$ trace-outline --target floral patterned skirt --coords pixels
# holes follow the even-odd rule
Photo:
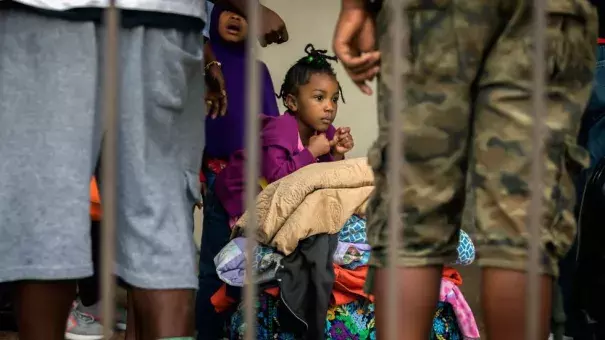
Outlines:
[[[376,335],[374,311],[374,304],[364,299],[361,299],[344,305],[330,307],[327,314],[325,336],[326,340],[366,340],[376,339]],[[257,339],[262,340],[268,339],[283,340],[297,340],[302,339],[294,334],[281,331],[279,325],[277,314],[280,300],[270,295],[261,293],[257,302]],[[463,340],[462,336],[457,324],[456,317],[450,304],[440,302],[436,310],[433,325],[433,329],[430,340]],[[231,340],[243,340],[246,326],[244,320],[245,309],[242,303],[231,319],[229,330]]]
[[[444,302],[439,302],[435,314],[433,321],[433,328],[431,333],[430,340],[462,340],[463,338],[461,331],[458,325],[458,322],[451,304]]]

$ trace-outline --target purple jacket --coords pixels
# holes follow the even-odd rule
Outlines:
[[[261,175],[269,184],[276,181],[307,165],[318,162],[330,162],[334,160],[331,154],[322,156],[316,160],[307,148],[299,151],[299,140],[298,125],[295,117],[288,113],[286,113],[278,117],[262,116],[261,146],[262,150],[261,161]],[[230,217],[241,216],[245,210],[243,201],[245,185],[245,150],[239,150],[232,155],[226,168],[217,175],[215,182],[215,193]],[[327,139],[332,139],[336,130],[331,125],[326,133]]]
[[[228,9],[219,3],[214,8],[211,14],[209,33],[211,46],[216,57],[221,64],[226,88],[228,105],[227,112],[225,116],[215,118],[207,117],[205,127],[205,156],[211,158],[227,159],[236,151],[244,148],[246,105],[246,41],[237,44],[229,43],[222,39],[218,31],[220,13]],[[270,116],[279,116],[280,112],[278,106],[273,83],[268,68],[264,63],[259,61],[261,84],[261,113]]]

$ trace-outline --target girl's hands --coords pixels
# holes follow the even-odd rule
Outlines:
[[[354,140],[350,132],[352,130],[348,127],[342,127],[337,129],[332,142],[333,146],[332,151],[333,156],[338,157],[343,157],[345,153],[349,152],[354,146]]]
[[[331,149],[334,145],[334,141],[329,141],[324,133],[316,135],[312,136],[309,140],[308,149],[315,158],[322,156],[329,153]]]

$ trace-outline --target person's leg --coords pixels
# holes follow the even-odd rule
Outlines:
[[[375,191],[368,205],[368,241],[372,245],[371,268],[367,285],[376,295],[378,334],[381,339],[386,337],[387,301],[394,297],[388,296],[386,271],[388,235],[388,206],[390,197],[387,173],[390,161],[400,161],[388,159],[388,130],[393,125],[389,117],[393,96],[404,96],[406,105],[402,114],[402,128],[405,138],[405,158],[400,164],[403,186],[403,204],[404,228],[401,234],[403,241],[402,248],[397,250],[397,279],[400,284],[398,305],[398,340],[419,340],[428,338],[437,304],[442,265],[456,258],[458,231],[456,216],[460,215],[465,184],[464,163],[467,156],[467,144],[470,133],[471,86],[478,71],[482,54],[495,30],[498,21],[496,5],[481,1],[445,1],[440,4],[431,1],[429,5],[408,8],[406,15],[410,18],[411,39],[410,69],[406,76],[404,93],[393,93],[391,78],[395,76],[389,68],[392,64],[390,47],[394,38],[384,23],[392,13],[397,13],[390,2],[385,3],[378,19],[380,49],[383,53],[382,72],[379,82],[379,137],[368,156],[375,173]]]
[[[594,65],[594,42],[596,38],[596,18],[591,6],[584,0],[578,0],[569,8],[549,8],[547,33],[547,64],[546,109],[542,116],[548,130],[544,142],[545,149],[538,160],[533,159],[533,129],[532,116],[533,72],[532,49],[533,43],[531,6],[521,1],[502,13],[507,23],[485,62],[485,68],[478,85],[475,113],[475,135],[473,139],[476,164],[471,169],[476,192],[478,264],[483,268],[482,294],[487,336],[490,340],[525,339],[527,317],[525,305],[527,297],[526,285],[527,251],[530,242],[527,225],[531,195],[531,173],[532,161],[541,162],[546,167],[543,175],[544,205],[541,222],[540,289],[540,339],[548,339],[551,308],[552,285],[558,272],[557,263],[572,244],[576,230],[573,213],[575,192],[570,176],[570,166],[587,161],[587,155],[575,142],[584,108],[589,96]]]
[[[17,314],[19,334],[19,339],[51,339],[55,340],[63,339],[65,334],[65,320],[66,320],[75,295],[75,281],[71,280],[64,281],[22,281],[17,285],[16,294],[16,304],[15,309]]]
[[[129,291],[127,298],[128,309],[127,310],[127,325],[126,329],[125,340],[137,340],[136,333],[142,333],[138,329],[140,322],[137,323],[135,311],[134,307],[135,305],[134,300],[131,293]]]
[[[129,292],[135,313],[135,323],[143,333],[136,333],[137,339],[152,340],[169,337],[194,336],[193,293],[198,283],[195,274],[195,258],[196,250],[191,230],[193,225],[193,207],[199,200],[199,172],[203,147],[203,105],[202,44],[197,33],[186,34],[175,30],[139,27],[131,29],[122,29],[120,38],[121,92],[118,145],[120,150],[117,162],[119,168],[117,214],[118,237],[116,265],[116,274],[131,286]]]
[[[223,282],[221,281],[216,272],[216,267],[214,263],[214,258],[229,241],[230,236],[229,219],[227,214],[222,207],[214,193],[214,175],[207,174],[208,189],[204,200],[203,213],[204,211],[201,248],[199,264],[199,287],[196,299],[196,325],[198,330],[203,330],[197,334],[198,340],[215,340],[220,338],[226,320],[224,316],[216,312],[210,300],[213,294],[219,289]]]
[[[0,124],[0,157],[2,164],[0,175],[0,273],[0,282],[17,281],[16,305],[19,311],[20,339],[63,339],[69,309],[75,294],[75,279],[92,275],[89,230],[89,208],[88,187],[93,166],[95,131],[94,103],[96,78],[96,49],[93,23],[62,21],[25,11],[0,9]]]

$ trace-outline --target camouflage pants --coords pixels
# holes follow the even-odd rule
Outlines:
[[[390,50],[393,39],[400,39],[389,28],[396,12],[391,1],[387,0],[377,20],[377,34],[384,61],[379,82],[379,136],[368,156],[376,177],[376,189],[368,206],[368,237],[373,249],[371,264],[373,268],[385,266],[387,257],[389,184],[386,177],[389,161],[401,162],[402,196],[403,244],[397,251],[398,265],[407,266],[437,265],[447,263],[455,257],[457,236],[465,200],[475,224],[471,230],[478,250],[478,263],[482,266],[525,271],[529,238],[527,227],[532,156],[532,63],[533,43],[532,0],[408,0],[405,11],[410,29],[409,55],[406,59],[404,75],[393,74]],[[596,10],[585,0],[549,0],[546,39],[547,57],[546,112],[542,113],[549,133],[544,137],[545,149],[539,161],[545,163],[542,227],[542,273],[557,276],[557,261],[569,248],[574,238],[576,227],[573,215],[575,196],[570,169],[587,165],[587,152],[575,143],[583,111],[589,98],[593,77],[597,31]],[[402,96],[406,103],[401,115],[403,124],[400,128],[405,136],[405,159],[387,160],[390,103],[394,96]],[[395,76],[404,76],[406,88],[400,93],[393,93],[391,78]]]

